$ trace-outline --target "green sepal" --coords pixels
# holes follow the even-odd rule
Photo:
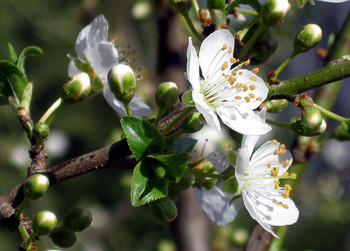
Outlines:
[[[235,200],[240,198],[241,196],[242,198],[242,194],[235,194],[237,195],[233,195],[235,196],[230,200],[229,205],[233,205],[232,204]]]
[[[297,0],[297,4],[298,8],[302,9],[306,4],[308,1],[309,0]]]
[[[24,73],[24,65],[27,58],[30,57],[36,56],[42,54],[42,50],[38,47],[34,46],[30,46],[23,49],[18,58],[17,63],[16,63],[19,70]]]
[[[14,64],[7,61],[0,61],[0,97],[3,96],[12,96],[14,99],[14,103],[18,105],[20,105],[22,97],[24,90],[27,86],[27,80],[23,72],[21,72],[19,68]]]
[[[16,52],[14,48],[11,43],[8,43],[8,47],[9,55],[10,62],[15,64],[18,59],[17,53]]]
[[[164,138],[158,130],[153,125],[148,122],[136,117],[130,116],[125,116],[121,121],[122,128],[126,136],[129,147],[136,159],[139,160],[143,157],[151,153],[159,153],[163,150],[165,143]]]
[[[182,101],[185,105],[190,106],[195,106],[195,104],[192,98],[192,90],[188,90],[190,91],[185,92],[182,97]]]
[[[232,4],[226,7],[226,11],[228,11],[233,8],[232,7],[231,5],[232,5],[233,3],[234,7],[240,4],[246,4],[250,6],[259,14],[261,13],[261,5],[258,0],[236,0],[232,2]]]
[[[222,187],[222,191],[230,194],[237,194],[237,191],[239,187],[239,183],[237,181],[235,177],[232,177],[230,178],[223,183]]]
[[[198,140],[191,138],[187,137],[189,138],[179,138],[175,139],[173,143],[172,148],[173,149],[178,153],[187,153],[191,152],[195,145],[198,141]]]
[[[147,159],[142,159],[136,166],[134,170],[131,188],[131,202],[134,207],[143,205],[150,202],[167,196],[168,191],[168,187],[169,181],[165,178],[159,178],[154,172],[151,166],[149,166]]]
[[[161,163],[161,165],[165,170],[165,176],[163,176],[171,182],[175,183],[179,182],[185,173],[187,168],[188,162],[188,155],[185,153],[181,153],[179,154],[161,155],[157,155],[151,154],[147,156],[147,158],[151,158],[156,160]]]
[[[236,165],[237,153],[231,152],[231,150],[228,154],[228,160],[230,164],[230,165],[234,167]]]

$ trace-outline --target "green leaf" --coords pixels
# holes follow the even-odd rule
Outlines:
[[[195,104],[192,98],[192,90],[188,90],[190,91],[185,92],[182,97],[182,102],[187,105],[190,106],[195,106]]]
[[[9,53],[10,62],[15,64],[18,59],[18,57],[14,48],[12,45],[13,44],[8,43],[8,47]]]
[[[231,152],[228,153],[228,157],[229,163],[232,164],[230,165],[234,167],[236,165],[237,153]]]
[[[134,169],[132,182],[131,189],[131,202],[133,206],[140,206],[155,200],[162,198],[166,196],[168,192],[168,180],[164,178],[160,178],[156,176],[152,168],[148,164],[147,159],[142,159]]]
[[[23,92],[27,85],[27,81],[25,75],[20,71],[16,65],[7,61],[0,61],[0,96],[12,96],[15,98],[16,102],[18,105],[20,104]]]
[[[183,152],[189,153],[193,148],[194,147],[198,140],[191,138],[179,138],[174,140],[172,148],[173,149],[178,153],[185,153]]]
[[[236,179],[235,177],[232,177],[230,178],[223,183],[222,187],[222,191],[226,192],[227,193],[233,194],[237,194],[238,190],[239,184]]]
[[[188,155],[185,153],[179,153],[181,154],[160,155],[153,155],[151,154],[146,157],[148,158],[152,158],[158,160],[164,168],[166,172],[165,174],[165,178],[167,178],[170,182],[174,182],[175,183],[179,182],[182,177],[185,173],[187,168],[188,162]]]
[[[42,50],[38,47],[34,46],[29,46],[22,50],[21,54],[19,56],[17,63],[17,65],[20,71],[22,71],[24,74],[24,65],[27,58],[30,57],[36,56],[40,54],[42,54]]]
[[[130,149],[137,160],[139,160],[143,157],[151,153],[159,153],[163,150],[165,142],[164,143],[164,138],[160,133],[153,125],[148,122],[136,117],[130,116],[126,116],[121,120],[121,124],[125,134],[126,134],[128,144]]]
[[[304,7],[308,0],[297,0],[297,4],[300,9]]]

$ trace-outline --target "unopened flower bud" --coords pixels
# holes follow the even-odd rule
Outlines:
[[[184,121],[182,125],[182,128],[188,133],[194,133],[198,131],[204,126],[204,122],[205,120],[200,112],[193,112],[192,114],[187,117]]]
[[[166,197],[165,197],[150,203],[151,208],[155,216],[159,219],[166,222],[170,222],[174,220],[177,216],[178,212],[177,208],[174,202],[170,198]]]
[[[156,175],[160,178],[164,178],[166,174],[166,171],[164,167],[162,166],[158,166],[154,168],[154,171]]]
[[[91,89],[90,79],[87,73],[83,72],[81,72],[71,77],[69,81],[64,84],[63,89],[63,98],[68,102],[72,103],[83,100],[84,98],[88,97],[90,93],[92,88]]]
[[[87,228],[91,223],[92,219],[92,215],[90,211],[88,210],[78,208],[70,211],[66,214],[63,220],[63,224],[65,229],[73,232],[80,232]]]
[[[190,0],[167,0],[168,3],[178,12],[182,14],[183,13],[188,13],[192,5]]]
[[[41,236],[49,234],[55,227],[57,223],[57,219],[55,215],[51,212],[44,210],[37,213],[37,214],[33,220],[33,224],[32,226],[34,231],[36,235]]]
[[[278,113],[280,112],[287,106],[288,102],[286,99],[279,99],[277,100],[271,100],[264,102],[267,108],[267,112],[272,113]]]
[[[133,70],[130,66],[123,64],[119,64],[112,67],[108,74],[108,82],[110,89],[116,98],[125,104],[130,102],[131,100],[134,96],[136,85],[136,81],[135,74]]]
[[[322,31],[320,27],[318,25],[314,24],[308,24],[299,30],[295,38],[294,43],[294,51],[297,53],[301,53],[306,52],[315,46],[322,38]]]
[[[178,100],[179,96],[179,92],[178,88],[176,84],[172,82],[164,82],[159,85],[156,91],[155,95],[155,99],[156,103],[160,110],[165,111],[163,110],[167,110]]]
[[[291,123],[291,129],[292,129],[297,133],[300,135],[307,136],[315,136],[320,135],[324,133],[327,127],[327,125],[324,119],[322,119],[320,126],[315,130],[311,130],[301,122],[301,119],[299,119]]]
[[[74,232],[72,232],[65,230],[61,230],[59,231],[55,231],[51,233],[49,237],[52,239],[53,243],[62,248],[67,248],[72,247],[75,243],[77,238]]]
[[[311,133],[318,129],[319,128],[321,124],[323,119],[321,113],[317,108],[311,107],[307,107],[302,111],[301,116],[301,122],[304,127],[305,127],[306,133]]]
[[[262,12],[261,16],[263,21],[265,25],[272,26],[273,26],[281,22],[282,22],[286,15],[289,11],[291,7],[288,1],[289,0],[267,0],[265,4],[262,7]]]
[[[47,138],[49,134],[50,130],[47,124],[46,124],[42,122],[37,122],[34,126],[33,130],[33,134],[35,138],[40,139],[42,140]]]
[[[34,174],[27,179],[24,184],[24,192],[27,197],[33,200],[39,199],[40,198],[44,195],[48,188],[50,183],[49,184],[49,179],[45,176],[41,174]]]
[[[348,125],[344,122],[343,122],[338,126],[337,126],[335,130],[332,133],[331,138],[338,139],[336,140],[342,141],[346,141],[350,139],[350,135]]]

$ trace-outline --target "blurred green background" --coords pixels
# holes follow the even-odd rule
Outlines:
[[[8,59],[7,42],[11,43],[18,52],[27,46],[34,45],[42,48],[44,54],[27,60],[26,73],[29,80],[34,82],[33,102],[31,108],[32,120],[37,121],[51,104],[59,97],[62,86],[68,78],[67,71],[69,60],[66,54],[75,55],[75,41],[81,29],[91,22],[96,16],[103,14],[110,23],[110,39],[118,38],[116,44],[122,48],[130,47],[128,58],[135,60],[132,64],[142,78],[137,91],[149,104],[153,106],[152,92],[161,81],[173,81],[179,84],[181,91],[187,90],[188,86],[183,74],[186,68],[186,53],[188,32],[182,17],[177,16],[164,1],[104,0],[50,0],[22,1],[0,0],[0,59]],[[159,222],[147,207],[132,208],[129,201],[131,171],[103,170],[78,177],[50,188],[44,198],[30,203],[24,212],[30,217],[40,210],[45,209],[55,212],[59,220],[71,208],[79,207],[89,209],[94,214],[91,228],[77,234],[78,241],[70,250],[98,251],[103,250],[150,250],[169,251],[176,250],[176,232],[173,225]],[[301,214],[297,223],[290,227],[284,246],[285,250],[350,250],[350,208],[349,193],[350,175],[349,142],[338,143],[332,141],[325,145],[325,149],[311,159],[309,166],[294,198]],[[119,118],[101,97],[96,97],[65,108],[54,120],[45,150],[49,153],[48,167],[120,140]],[[350,7],[349,3],[335,4],[317,2],[315,6],[308,5],[302,10],[297,9],[295,2],[291,0],[292,10],[284,22],[274,29],[273,34],[279,41],[279,50],[261,68],[261,75],[264,79],[268,71],[277,67],[292,51],[293,36],[300,27],[311,22],[319,24],[325,34],[318,48],[327,46],[327,37],[334,29],[339,29]],[[4,192],[19,182],[26,174],[26,168],[30,162],[27,156],[28,142],[11,108],[7,106],[0,106],[0,193]],[[210,221],[207,226],[208,236],[201,236],[208,245],[208,250],[242,250],[247,240],[254,223],[242,205],[238,205],[241,212],[236,220],[225,228],[220,228]],[[307,53],[296,57],[280,76],[281,79],[291,78],[320,68],[325,63],[316,57],[316,48]],[[0,227],[0,250],[17,250],[19,238],[4,227]],[[344,116],[350,116],[349,91],[345,84],[334,109]],[[268,135],[267,139],[275,138],[291,147],[295,136],[291,131],[275,128],[274,135]],[[274,119],[289,121],[293,116],[297,116],[296,109],[291,108]],[[50,239],[43,237],[39,243],[40,250],[49,249],[55,246]],[[198,211],[200,217],[207,221],[203,213]]]

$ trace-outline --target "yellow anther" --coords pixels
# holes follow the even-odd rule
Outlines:
[[[262,101],[262,99],[263,98],[259,97],[255,99],[258,101]]]
[[[278,143],[278,141],[274,139],[272,141],[276,146]]]
[[[236,95],[235,99],[239,100],[243,98],[241,96],[237,96]]]
[[[240,61],[240,59],[236,59],[236,62],[239,63]]]
[[[253,93],[249,93],[249,95],[251,98],[255,98],[255,95]]]
[[[268,169],[269,168],[271,167],[271,163],[270,161],[267,165]]]
[[[279,187],[280,183],[280,182],[281,181],[277,180],[272,181],[275,183],[275,189],[277,189]]]
[[[283,167],[287,167],[289,164],[289,160],[288,159],[283,162]]]
[[[253,71],[254,73],[258,73],[259,72],[259,68],[254,68]]]
[[[277,155],[279,151],[278,147],[274,152],[274,153],[272,154]]]
[[[230,62],[233,63],[235,63],[237,61],[236,58],[230,58]]]
[[[230,75],[225,75],[225,78],[228,78],[229,76]]]
[[[285,187],[285,191],[291,191],[292,189],[291,185],[287,184],[285,184],[284,189]]]
[[[230,55],[232,53],[232,49],[233,48],[229,47],[228,52]]]
[[[275,167],[271,170],[271,176],[273,177],[277,177],[278,173],[279,173],[279,169]]]
[[[286,147],[283,143],[280,147],[281,149],[285,149]]]
[[[232,77],[228,79],[228,81],[232,86],[236,80],[236,78]]]
[[[244,64],[246,66],[248,66],[250,63],[250,59],[249,59],[245,61]]]
[[[279,163],[282,163],[282,161],[283,160],[279,159]]]
[[[289,172],[285,172],[284,171],[283,176],[289,176]]]
[[[237,73],[240,75],[241,75],[244,73],[242,72]]]
[[[225,76],[225,73],[222,73],[222,76]]]
[[[287,209],[290,207],[286,204],[284,204],[283,207]]]
[[[253,76],[249,78],[251,79],[249,80],[255,81],[258,79],[254,76]]]
[[[290,196],[290,192],[289,191],[284,193],[283,192],[282,197],[286,199],[287,198]]]
[[[281,202],[278,202],[277,205],[281,206],[287,209],[290,207],[288,205]]]
[[[296,179],[297,178],[297,174],[293,173],[291,173],[290,177],[291,175],[291,179]]]
[[[227,45],[225,44],[224,44],[221,50],[223,50],[227,49]]]
[[[233,76],[236,76],[236,72],[234,70],[232,73]]]
[[[249,89],[252,90],[254,90],[256,88],[254,84],[250,84],[252,85],[249,85]]]
[[[227,62],[223,62],[225,63],[223,64],[221,69],[222,71],[226,69],[228,67],[228,63]]]
[[[248,86],[244,84],[242,84],[243,90],[245,93],[248,89]]]
[[[250,102],[250,97],[247,96],[243,98],[245,99],[247,103]]]
[[[279,152],[281,155],[285,154],[286,152],[286,150],[281,148]]]

